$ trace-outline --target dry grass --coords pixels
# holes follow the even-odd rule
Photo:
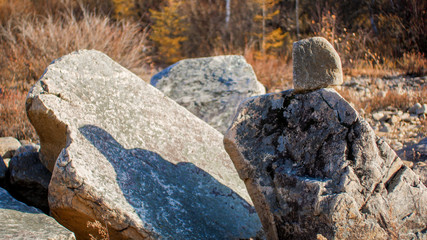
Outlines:
[[[7,89],[3,89],[0,95],[0,136],[11,136],[23,140],[23,139],[37,141],[38,138],[33,127],[29,122],[26,115],[25,110],[25,102],[26,94],[21,91],[15,89],[11,90]]]
[[[405,73],[409,75],[414,75],[423,76],[427,74],[427,59],[426,59],[424,54],[420,53],[412,52],[408,53],[404,53],[402,58],[399,60],[397,62],[399,66],[403,71]]]
[[[51,61],[61,56],[80,49],[95,49],[105,53],[122,65],[138,75],[146,77],[150,60],[146,53],[146,30],[136,23],[130,22],[112,22],[109,18],[96,15],[81,8],[82,15],[78,17],[71,11],[61,13],[57,16],[37,17],[30,14],[16,18],[11,18],[4,25],[0,25],[0,89],[3,93],[1,98],[2,110],[2,124],[0,124],[0,137],[7,136],[14,136],[20,139],[35,139],[36,136],[29,126],[24,110],[25,96],[29,89],[41,75]]]
[[[88,221],[87,224],[87,228],[93,228],[98,230],[98,234],[100,238],[100,240],[108,240],[110,239],[106,222],[104,227],[98,220],[96,220],[93,222]],[[97,237],[92,235],[93,234],[89,234],[90,239],[92,240],[96,240],[98,239]]]
[[[387,107],[391,107],[406,111],[411,107],[417,102],[422,104],[427,103],[426,95],[427,97],[427,88],[424,88],[419,91],[413,92],[412,95],[408,93],[400,93],[397,91],[388,91],[385,96],[376,96],[363,100],[360,99],[360,97],[356,96],[353,91],[346,89],[337,90],[343,98],[354,105],[357,110],[362,110],[366,113],[371,113],[377,111],[386,109]]]
[[[2,58],[0,81],[3,87],[18,87],[25,90],[29,88],[25,83],[32,85],[36,79],[40,76],[47,65],[54,59],[79,49],[95,49],[105,53],[124,66],[137,74],[144,74],[149,59],[146,55],[147,48],[145,43],[146,39],[146,32],[137,23],[123,22],[113,23],[108,18],[98,16],[84,11],[83,18],[79,20],[71,13],[64,13],[61,17],[57,18],[50,16],[43,18],[28,17],[10,22],[5,26],[0,28],[0,36],[3,40],[0,46],[1,60]]]
[[[289,58],[285,57],[271,56],[258,57],[253,49],[246,49],[244,55],[248,63],[252,66],[259,81],[265,86],[268,92],[273,92],[277,90],[283,90],[287,89],[292,88],[292,79],[293,75],[292,70],[292,62]]]

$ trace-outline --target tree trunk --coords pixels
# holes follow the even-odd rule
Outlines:
[[[226,0],[226,16],[225,20],[226,24],[226,27],[227,29],[229,24],[231,12],[230,8],[230,4],[231,0]]]
[[[299,2],[300,1],[296,0],[295,6],[296,22],[296,28],[297,40],[299,40],[300,31],[299,26]]]

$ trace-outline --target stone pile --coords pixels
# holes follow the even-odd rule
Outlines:
[[[427,189],[421,181],[427,179],[422,160],[411,165],[419,176],[404,164],[384,140],[375,135],[368,122],[330,86],[340,85],[343,79],[339,56],[324,38],[311,38],[294,43],[294,90],[259,96],[266,91],[257,81],[252,69],[241,56],[224,56],[181,61],[153,77],[151,83],[178,101],[184,108],[100,52],[83,50],[68,55],[54,61],[31,90],[26,101],[27,113],[39,136],[41,145],[22,143],[12,138],[0,138],[0,186],[8,190],[0,189],[0,239],[102,239],[106,237],[110,239],[264,239],[264,231],[268,239],[426,239]],[[419,104],[406,111],[374,112],[373,120],[390,125],[420,119],[425,115],[423,105]],[[427,144],[424,140],[411,147],[423,158]],[[58,222],[34,208],[17,201],[12,196],[53,216]],[[231,125],[225,136],[189,112],[189,110],[223,133]],[[246,97],[250,97],[241,103],[232,122],[237,105]],[[105,230],[108,236],[103,236],[98,229]]]
[[[239,103],[246,98],[257,95],[265,94],[265,88],[257,79],[252,67],[246,61],[243,56],[229,55],[231,56],[220,56],[204,58],[188,59],[182,60],[153,76],[151,80],[151,84],[162,91],[165,95],[169,97],[209,124],[222,133],[225,133],[228,128],[231,124],[232,120]]]
[[[67,55],[51,64],[41,78],[30,91],[27,100],[27,113],[40,138],[40,160],[53,173],[49,188],[49,205],[53,216],[62,224],[74,232],[79,239],[89,239],[89,235],[97,236],[97,230],[87,227],[88,222],[99,222],[107,227],[110,239],[234,239],[254,237],[261,232],[261,224],[247,192],[223,146],[220,133],[151,86],[100,52],[83,50]]]
[[[311,64],[312,68],[300,68],[299,59],[306,58],[305,54],[324,54],[312,49],[323,48],[322,39],[317,38],[294,44],[294,62],[294,84],[299,89],[250,98],[241,104],[233,123],[224,138],[224,144],[241,178],[245,183],[269,239],[425,239],[427,235],[425,228],[427,220],[427,189],[414,172],[405,166],[393,150],[381,139],[377,137],[369,125],[335,90],[324,88],[336,83],[329,78],[316,78],[315,76],[328,76],[329,72],[335,72],[339,83],[340,71],[338,67],[334,69],[326,68],[336,61],[327,54],[328,58],[314,55],[314,59],[330,59],[321,63]],[[299,47],[307,42],[313,42],[305,52]],[[315,74],[298,74],[311,69]],[[310,79],[305,76],[314,76]]]

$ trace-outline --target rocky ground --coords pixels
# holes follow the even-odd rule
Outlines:
[[[427,76],[420,77],[396,76],[388,78],[368,78],[364,77],[354,78],[349,78],[337,89],[360,113],[369,123],[379,137],[383,137],[395,151],[405,149],[418,143],[426,137],[427,123],[426,119],[427,109],[426,98],[427,100]],[[405,158],[421,161],[426,159],[419,154],[412,152],[407,152]],[[396,102],[387,106],[383,106],[386,101]],[[411,99],[422,100],[411,104]],[[408,102],[410,104],[398,103],[399,100]],[[394,97],[394,101],[389,99]],[[370,100],[370,104],[365,103]],[[414,159],[413,154],[416,154]]]

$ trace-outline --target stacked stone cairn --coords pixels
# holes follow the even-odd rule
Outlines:
[[[341,63],[338,55],[328,41],[322,38],[316,37],[293,43],[294,89],[286,91],[249,98],[241,104],[232,125],[225,135],[224,144],[241,178],[245,183],[262,223],[268,239],[274,240],[285,239],[426,239],[427,207],[427,190],[416,174],[402,163],[394,151],[381,139],[377,137],[367,122],[334,90],[328,87],[342,83]]]

